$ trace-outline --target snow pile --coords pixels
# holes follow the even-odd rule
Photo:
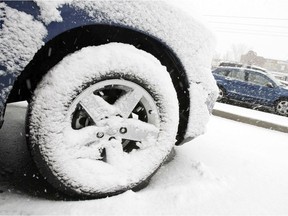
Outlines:
[[[269,122],[274,124],[283,126],[288,127],[288,119],[287,117],[274,114],[270,113],[259,112],[259,111],[241,107],[237,106],[234,106],[222,103],[216,103],[215,105],[215,109],[235,114],[240,116],[244,116],[252,119],[256,119],[260,121],[264,121]]]
[[[38,146],[45,161],[54,174],[66,184],[78,191],[84,193],[110,193],[116,190],[122,190],[141,182],[149,176],[159,167],[174,145],[178,126],[178,100],[170,76],[160,62],[151,55],[130,45],[111,43],[106,45],[94,47],[87,47],[66,57],[48,73],[36,89],[33,101],[32,115],[30,119],[30,127],[31,137],[37,136],[42,137],[33,140],[32,145]],[[71,128],[71,116],[76,107],[78,93],[84,85],[107,77],[119,72],[120,76],[129,76],[143,83],[149,84],[148,88],[157,100],[158,110],[161,117],[160,130],[157,141],[143,146],[143,149],[133,151],[126,155],[118,156],[113,160],[119,159],[118,164],[114,162],[110,163],[92,159],[99,157],[99,150],[94,146],[102,143],[95,143],[77,146],[77,142],[71,145],[66,135],[75,134],[71,137],[77,136],[76,132]],[[118,148],[122,144],[117,140],[104,146],[112,152],[111,158],[120,153]],[[83,132],[90,134],[94,130],[92,138],[96,136],[98,126],[91,126]],[[80,134],[79,140],[87,135]],[[72,99],[76,100],[71,104]]]
[[[0,188],[3,192],[0,196],[0,214],[7,215],[11,214],[18,215],[40,215],[44,214],[57,215],[284,215],[288,214],[287,198],[288,184],[288,155],[287,134],[269,130],[216,117],[212,117],[208,124],[208,132],[204,135],[183,146],[176,148],[176,159],[161,167],[147,188],[136,193],[131,191],[112,197],[103,199],[82,201],[54,201],[54,194],[46,190],[45,185],[35,181],[36,189],[32,186],[31,180],[21,173],[17,177],[24,180],[15,189],[10,181],[4,182],[3,175],[0,175]],[[19,135],[25,133],[23,121],[13,121],[16,115],[21,115],[25,119],[25,110],[14,105],[7,108],[7,123],[0,132],[1,139],[0,152],[0,165],[12,163],[9,169],[22,171],[29,158],[29,153],[23,154],[26,148],[25,139]],[[32,191],[32,195],[26,193],[28,187]]]

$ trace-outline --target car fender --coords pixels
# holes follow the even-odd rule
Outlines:
[[[173,51],[179,62],[177,63],[183,66],[189,87],[190,99],[190,109],[189,122],[186,133],[185,138],[193,138],[203,133],[214,103],[217,97],[217,87],[210,70],[214,40],[210,32],[200,23],[181,11],[170,6],[164,2],[152,1],[72,1],[36,1],[10,2],[0,3],[1,16],[0,19],[2,40],[0,46],[2,54],[0,58],[0,71],[1,81],[5,76],[10,82],[0,82],[0,96],[3,106],[6,104],[13,85],[16,79],[33,59],[36,53],[51,40],[62,33],[78,27],[94,24],[99,24],[115,26],[120,26],[142,32],[156,39]],[[14,24],[12,29],[5,25],[10,22]],[[15,43],[16,39],[16,45],[11,49],[10,44]],[[17,38],[11,36],[16,33]],[[0,116],[3,116],[3,107]],[[196,106],[198,110],[191,110],[195,108]],[[200,112],[202,117],[198,117]]]

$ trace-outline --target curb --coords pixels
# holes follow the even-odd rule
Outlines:
[[[224,111],[216,109],[213,109],[212,114],[216,116],[232,120],[248,124],[264,128],[281,132],[288,133],[288,127],[286,126],[280,125],[273,123],[261,120],[248,117],[239,115]]]

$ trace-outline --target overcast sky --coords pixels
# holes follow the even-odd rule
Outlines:
[[[237,46],[242,46],[257,52],[258,55],[268,58],[283,60],[288,60],[288,0],[206,0],[172,0],[189,13],[193,14],[197,13],[210,27],[214,33],[218,41],[216,49],[216,52],[220,53],[224,53],[231,48],[234,43]]]

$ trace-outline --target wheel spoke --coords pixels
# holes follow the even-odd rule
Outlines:
[[[143,96],[142,92],[138,89],[134,89],[128,92],[117,100],[114,104],[114,106],[120,110],[122,117],[127,118],[129,117],[133,110],[140,101]]]
[[[111,105],[102,98],[99,96],[93,94],[89,94],[91,95],[87,96],[80,101],[80,104],[87,113],[93,120],[96,125],[98,121],[106,117],[107,117],[118,114],[117,113],[117,109],[112,105]]]
[[[69,129],[65,130],[64,135],[67,145],[77,147],[86,146],[90,146],[90,145],[99,143],[99,137],[98,139],[97,135],[103,133],[102,131],[105,131],[106,128],[102,128],[94,126],[87,126],[89,127],[85,127],[79,130]]]
[[[148,123],[143,122],[135,119],[133,119],[129,118],[131,119],[126,119],[125,121],[121,123],[121,127],[127,129],[121,132],[121,128],[120,131],[120,137],[123,139],[137,141],[141,142],[147,140],[151,140],[149,141],[156,140],[157,138],[159,133],[159,129],[153,125]]]
[[[125,154],[122,147],[121,142],[120,140],[113,139],[109,141],[108,141],[105,146],[106,158],[106,162],[114,166],[120,166],[120,168],[122,164],[125,163]]]
[[[286,101],[282,103],[282,107],[281,107],[283,114],[287,114],[288,108],[288,101],[287,103]]]
[[[88,126],[90,127],[85,127],[79,130],[67,129],[64,132],[64,138],[68,151],[70,148],[71,152],[71,156],[72,155],[77,158],[86,158],[101,159],[101,152],[103,148],[103,144],[99,138],[98,139],[97,135],[103,133],[101,132],[105,130],[105,128],[101,128],[94,126]]]

